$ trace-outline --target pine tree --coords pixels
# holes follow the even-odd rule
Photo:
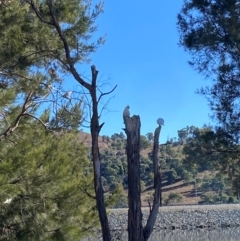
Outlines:
[[[59,98],[63,96],[64,91],[61,76],[68,71],[65,59],[66,54],[61,41],[56,35],[55,27],[52,24],[49,15],[49,10],[45,1],[6,1],[0,5],[0,30],[1,34],[0,43],[1,47],[0,52],[0,97],[1,101],[0,108],[0,140],[4,139],[15,130],[23,118],[31,117],[38,118],[40,122],[39,115],[32,115],[37,113],[34,111],[47,103],[52,103],[52,108],[62,108]],[[69,50],[72,56],[71,60],[73,64],[80,63],[88,61],[88,55],[96,50],[98,46],[102,44],[104,40],[100,38],[95,42],[89,43],[89,39],[96,30],[94,25],[94,21],[101,11],[101,6],[95,8],[94,12],[90,14],[91,4],[77,0],[59,1],[53,4],[53,10],[56,17],[63,27],[63,33],[68,40]],[[36,17],[35,9],[37,12],[38,17]]]
[[[98,225],[97,213],[94,207],[95,203],[93,196],[89,197],[93,192],[92,169],[89,161],[86,157],[85,148],[80,143],[76,133],[47,131],[40,127],[37,123],[32,121],[20,126],[15,132],[18,140],[14,143],[9,144],[6,140],[1,142],[0,163],[0,181],[1,185],[0,194],[0,227],[1,233],[0,240],[78,240],[84,235],[88,234],[92,229]]]
[[[239,1],[233,0],[185,0],[181,11],[178,17],[178,26],[180,34],[180,43],[192,56],[190,63],[194,68],[205,76],[213,81],[212,86],[200,89],[199,93],[206,96],[213,113],[213,118],[217,123],[218,127],[214,131],[213,140],[207,140],[208,148],[215,150],[215,158],[218,154],[218,161],[219,169],[223,172],[227,172],[233,181],[238,194],[240,193],[239,152],[239,147],[240,131],[239,127],[240,121],[240,114],[239,107],[240,93],[239,89],[240,85],[239,76],[240,78],[240,36],[239,38],[240,24],[239,16],[240,10],[240,6]],[[212,148],[210,141],[214,144]]]
[[[112,92],[116,87],[106,93],[101,92],[97,86],[97,76],[98,72],[94,66],[91,67],[92,75],[91,83],[80,75],[76,69],[77,65],[89,60],[89,54],[93,52],[104,42],[104,38],[99,38],[91,42],[90,38],[96,30],[95,22],[97,17],[103,11],[103,6],[102,2],[92,6],[90,1],[73,0],[69,1],[44,1],[26,0],[13,3],[12,1],[4,6],[8,15],[12,16],[12,10],[16,4],[16,12],[25,10],[24,16],[28,18],[23,23],[29,22],[29,28],[18,28],[19,23],[14,27],[19,31],[17,35],[27,36],[27,39],[32,39],[35,41],[25,41],[24,52],[14,60],[21,69],[28,69],[27,73],[43,75],[53,79],[59,79],[58,76],[64,73],[70,73],[74,78],[91,96],[90,111],[89,115],[91,119],[92,153],[92,160],[94,172],[94,181],[96,196],[96,202],[102,227],[103,240],[110,240],[110,233],[104,199],[104,194],[101,182],[100,161],[98,142],[99,133],[103,125],[99,123],[99,113],[98,106],[102,101],[102,97]],[[27,87],[34,86],[38,89],[39,83],[35,85],[34,81],[29,81]],[[52,86],[44,82],[43,86],[52,91]],[[18,123],[6,134],[10,134],[17,127]],[[48,97],[48,95],[41,95],[40,99]],[[70,80],[65,80],[66,84]],[[4,131],[3,136],[7,136]],[[35,108],[40,106],[33,105]],[[36,99],[31,99],[31,102]],[[37,104],[40,104],[38,100]]]
[[[240,8],[239,2],[235,0],[223,0],[219,1],[211,0],[200,0],[196,1],[190,0],[185,0],[181,11],[178,17],[178,26],[180,34],[180,44],[191,54],[192,58],[189,63],[198,71],[214,81],[211,87],[201,89],[199,92],[207,97],[215,119],[219,123],[222,130],[226,132],[225,138],[234,145],[238,142],[240,137],[239,126],[239,99],[240,95],[239,91],[240,81],[239,83],[240,69],[240,40],[239,36],[240,26],[239,16]]]

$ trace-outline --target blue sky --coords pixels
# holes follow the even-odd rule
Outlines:
[[[162,129],[160,140],[162,144],[169,138],[177,136],[177,131],[189,125],[200,127],[211,122],[209,115],[210,111],[206,99],[202,96],[196,94],[195,92],[198,88],[211,84],[189,66],[187,62],[190,58],[189,54],[185,52],[178,44],[179,37],[176,24],[177,20],[177,13],[179,12],[183,2],[182,0],[176,0],[170,3],[166,1],[149,1],[144,0],[138,1],[134,0],[130,1],[124,0],[118,1],[110,0],[106,0],[103,14],[98,19],[98,30],[96,35],[102,35],[106,34],[106,43],[95,53],[91,56],[91,64],[82,66],[78,71],[90,74],[90,65],[93,63],[99,71],[99,79],[102,81],[106,80],[110,83],[106,88],[107,91],[117,84],[118,86],[112,96],[113,97],[108,106],[109,111],[103,113],[101,119],[105,124],[100,134],[112,136],[112,134],[121,132],[124,127],[122,117],[122,112],[126,105],[130,105],[130,113],[140,115],[141,119],[141,134],[144,135],[149,132],[153,132],[157,126],[156,122],[157,118],[162,117],[165,121],[165,125]]]

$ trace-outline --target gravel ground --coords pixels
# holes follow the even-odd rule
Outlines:
[[[184,230],[189,231],[199,229],[212,229],[227,228],[231,227],[233,228],[240,227],[240,204],[234,204],[230,205],[207,205],[185,206],[175,206],[161,207],[158,214],[153,233],[152,234],[169,230]],[[123,232],[126,236],[127,224],[127,209],[113,209],[109,214],[109,219],[110,229],[113,231],[114,237],[120,237],[113,240],[126,240],[126,237],[122,238]],[[149,212],[148,208],[143,208],[143,226],[145,225]],[[97,240],[101,240],[101,236],[100,231]]]

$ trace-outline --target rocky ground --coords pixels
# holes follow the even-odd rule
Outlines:
[[[157,232],[165,230],[183,230],[206,229],[215,229],[231,227],[240,227],[240,205],[238,204],[236,205],[218,205],[217,208],[213,206],[191,206],[191,208],[182,207],[174,208],[160,209],[158,215],[156,223],[155,222],[154,232]],[[116,238],[115,240],[123,240],[121,236],[127,229],[127,211],[114,211],[109,214],[109,221],[112,232]],[[143,226],[146,223],[148,215],[147,209],[143,211]],[[99,232],[98,240],[101,240],[100,236]]]
[[[240,227],[240,210],[216,210],[198,211],[200,210],[193,211],[189,211],[181,210],[183,211],[167,212],[159,212],[156,223],[154,229],[156,231],[164,229],[185,229],[208,228],[215,228],[236,227]],[[127,213],[111,213],[109,216],[109,221],[111,230],[127,230]],[[143,214],[144,219],[143,224],[145,224],[148,216],[148,214],[144,213]]]

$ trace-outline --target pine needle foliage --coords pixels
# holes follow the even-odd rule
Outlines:
[[[92,172],[89,161],[86,157],[85,148],[80,144],[76,134],[68,132],[57,132],[42,130],[35,122],[27,125],[18,129],[18,138],[22,132],[22,135],[15,144],[10,144],[6,141],[0,143],[2,151],[0,154],[0,181],[1,185],[0,192],[0,227],[1,233],[0,240],[73,240],[80,240],[81,237],[87,234],[98,225],[97,214],[95,210],[95,200],[81,191],[88,190],[88,193],[93,193],[93,187]],[[6,203],[6,199],[11,201]]]

